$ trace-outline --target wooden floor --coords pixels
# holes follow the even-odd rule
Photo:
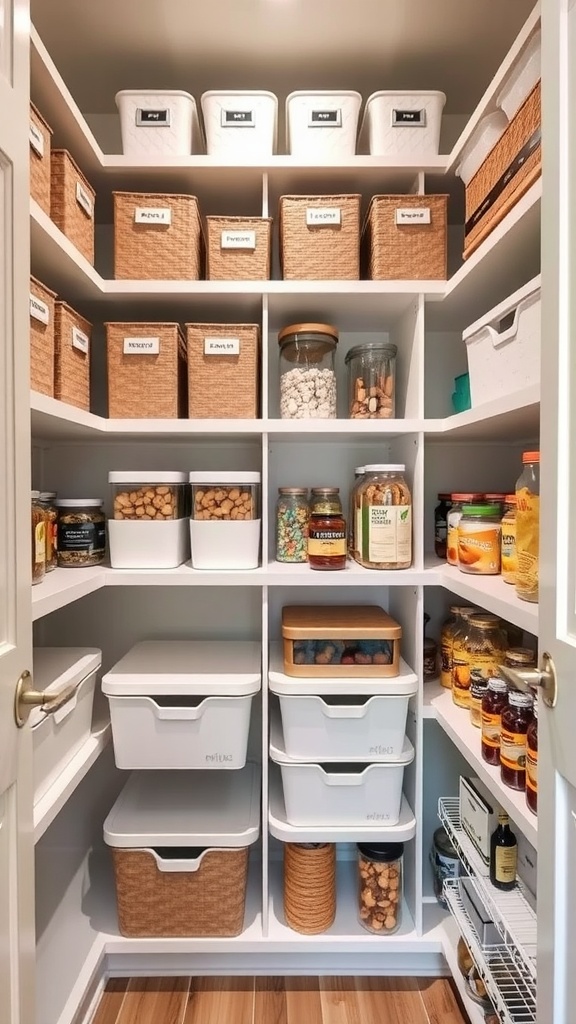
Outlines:
[[[449,981],[445,979],[415,978],[148,978],[114,979],[109,982],[92,1024],[468,1024],[460,1010]]]

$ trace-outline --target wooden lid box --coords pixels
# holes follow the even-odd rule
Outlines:
[[[377,605],[357,605],[353,606],[285,606],[282,611],[282,628],[285,674],[297,677],[396,677],[399,673],[401,626]]]

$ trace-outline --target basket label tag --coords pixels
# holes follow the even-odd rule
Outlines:
[[[431,213],[430,208],[418,208],[410,207],[408,208],[399,208],[395,210],[395,221],[396,225],[416,224],[431,224]]]
[[[48,305],[43,302],[34,295],[30,294],[30,316],[46,325],[48,325],[50,321],[50,313]]]
[[[214,338],[204,337],[204,355],[240,355],[240,338]]]
[[[255,127],[255,122],[253,118],[253,112],[249,110],[242,111],[221,109],[221,127]]]
[[[87,354],[89,350],[89,340],[88,336],[77,328],[73,326],[72,331],[72,346],[85,354]]]
[[[159,354],[160,350],[160,338],[146,337],[135,337],[131,338],[124,338],[123,347],[123,354],[145,355],[152,354]]]
[[[392,109],[392,127],[398,127],[406,126],[415,127],[426,127],[426,109],[410,110]]]
[[[81,207],[89,217],[93,217],[93,202],[92,198],[83,186],[80,181],[77,181],[76,186],[76,200]]]
[[[332,207],[308,207],[306,210],[306,226],[341,225],[341,209]]]
[[[30,121],[29,128],[29,141],[31,146],[40,157],[44,157],[44,138],[42,133],[32,121]]]
[[[312,110],[310,113],[308,127],[312,128],[325,126],[330,127],[342,127],[342,113],[341,109],[336,109],[332,110]]]
[[[154,110],[137,108],[136,113],[136,126],[155,126],[170,127],[170,109],[160,109]]]
[[[248,249],[255,250],[256,246],[256,231],[225,231],[221,231],[221,249]]]
[[[151,223],[171,225],[171,209],[166,207],[164,208],[146,208],[136,207],[134,215],[134,219],[135,223]]]

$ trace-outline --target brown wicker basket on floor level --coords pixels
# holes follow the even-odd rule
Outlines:
[[[56,294],[32,276],[30,282],[30,383],[31,389],[52,397],[54,396],[54,363],[55,341],[55,304]]]
[[[108,413],[110,418],[177,418],[186,416],[187,393],[185,341],[177,323],[106,323],[107,339]]]
[[[217,418],[244,419],[256,418],[258,413],[259,327],[253,324],[186,324],[188,371],[188,417],[211,419]]]
[[[212,280],[266,280],[270,278],[271,266],[271,244],[272,218],[244,217],[230,217],[208,216],[206,220],[207,224],[207,279]]]
[[[363,228],[362,237],[363,258],[367,277],[374,280],[444,280],[447,276],[447,195],[379,195],[372,198]]]
[[[541,173],[541,153],[540,136],[541,114],[541,88],[538,82],[466,188],[465,239],[463,258],[469,257],[538,178]]]
[[[284,196],[280,198],[279,212],[281,261],[283,277],[287,280],[357,280],[359,275],[360,211],[361,195],[324,195],[320,196]],[[332,221],[326,211],[339,210],[339,223]],[[329,218],[322,222],[323,214]]]
[[[334,922],[336,911],[336,860],[334,844],[297,844],[287,843],[284,847],[284,911],[287,925],[301,934],[318,934],[327,930]]]
[[[55,358],[54,397],[70,405],[89,411],[90,407],[90,345],[92,325],[64,302],[58,301],[55,305]]]
[[[67,150],[53,150],[51,154],[51,219],[92,265],[94,264],[94,214],[95,192]]]
[[[51,142],[52,130],[35,106],[31,102],[30,107],[30,190],[31,196],[49,217],[51,212]]]
[[[153,280],[199,280],[202,272],[203,238],[198,198],[189,195],[143,194],[114,192],[114,274],[116,279]]]
[[[197,871],[161,872],[151,851],[145,850],[116,849],[112,850],[116,884],[119,927],[122,935],[130,937],[192,937],[197,936],[232,937],[240,934],[243,929],[249,856],[249,848],[217,850],[206,850]],[[191,854],[183,848],[182,859]]]

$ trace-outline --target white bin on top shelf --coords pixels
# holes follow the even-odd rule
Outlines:
[[[121,90],[115,97],[120,116],[123,154],[138,159],[150,160],[166,157],[185,156],[205,151],[195,100],[190,94],[180,91],[134,90]]]
[[[381,91],[373,93],[367,100],[360,132],[361,151],[367,150],[371,155],[393,157],[410,161],[415,157],[438,156],[442,114],[446,99],[445,93],[435,91],[405,90],[401,91]]]
[[[501,110],[497,110],[481,119],[460,154],[460,161],[456,169],[456,173],[463,181],[464,185],[468,185],[486,158],[503,134],[509,123],[505,113]]]
[[[358,122],[362,98],[357,91],[323,91],[299,91],[291,93],[286,99],[286,116],[287,152],[294,156],[307,159],[342,159],[355,155]]]
[[[205,129],[208,155],[220,158],[234,160],[257,158],[262,159],[270,156],[276,151],[277,125],[277,98],[273,93],[262,91],[221,91],[214,90],[203,93],[201,103]]]
[[[541,314],[540,275],[529,282],[464,331],[463,336],[467,351],[472,406],[475,407],[489,401],[509,395],[540,382]]]
[[[507,79],[496,101],[499,106],[511,120],[535,87],[541,76],[541,33],[538,29],[530,39],[524,50],[511,70]]]

